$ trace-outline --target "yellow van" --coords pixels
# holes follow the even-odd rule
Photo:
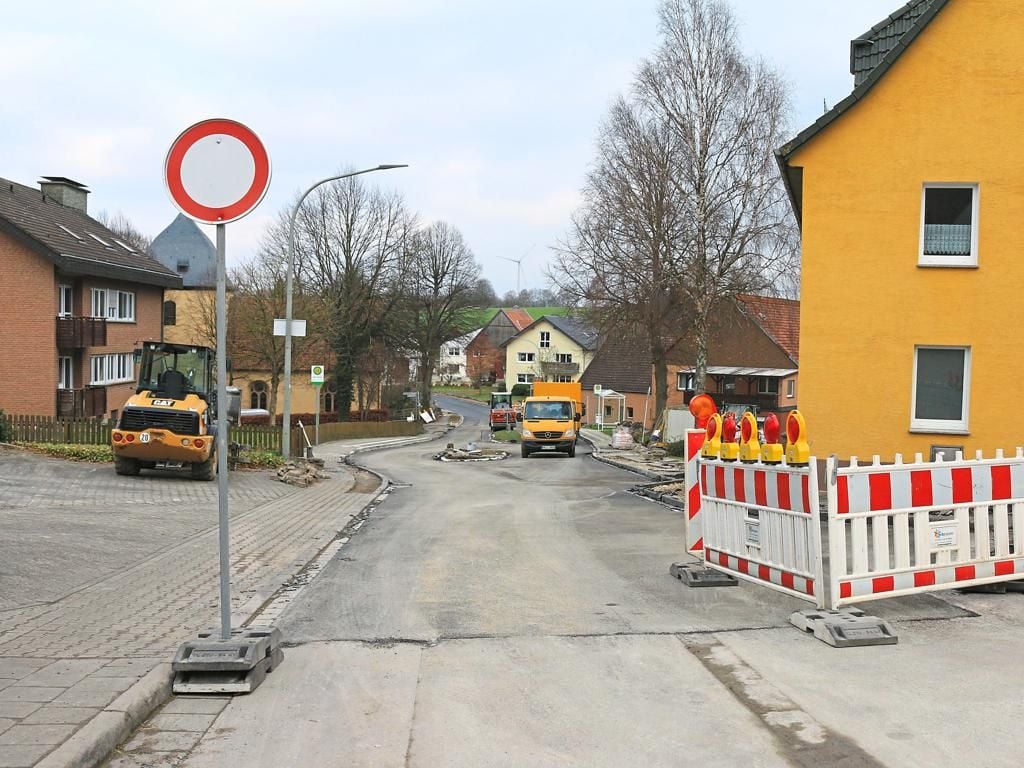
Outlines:
[[[524,459],[536,452],[558,452],[565,453],[574,458],[581,417],[575,400],[566,396],[535,396],[524,399],[522,414],[518,415],[521,425],[522,437],[521,454]]]

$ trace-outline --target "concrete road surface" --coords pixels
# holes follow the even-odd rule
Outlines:
[[[788,626],[788,613],[808,605],[753,585],[693,591],[667,576],[668,565],[682,558],[681,513],[625,493],[638,478],[594,461],[582,449],[575,459],[547,455],[476,464],[443,464],[430,458],[440,446],[427,444],[367,456],[362,460],[400,485],[281,618],[287,660],[254,695],[233,700],[208,727],[184,764],[188,766],[547,766],[1018,766],[1024,745],[1017,675],[1022,642],[1015,623],[1024,616],[1018,596],[923,597],[875,604],[872,611],[897,623],[901,645],[836,651]],[[448,399],[444,405],[463,412],[467,423],[449,438],[458,444],[480,439],[486,428],[485,408]]]

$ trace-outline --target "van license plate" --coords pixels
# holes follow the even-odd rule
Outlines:
[[[545,445],[540,448],[543,450],[554,450],[556,446],[552,445]]]
[[[140,443],[150,443],[151,437],[149,433],[144,432],[139,434],[139,439]]]

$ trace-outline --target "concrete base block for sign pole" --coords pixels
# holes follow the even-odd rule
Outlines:
[[[805,610],[794,612],[790,617],[790,623],[805,633],[812,634],[818,639],[833,647],[839,648],[898,644],[898,637],[893,627],[887,622],[879,618],[867,615],[859,609],[854,608],[841,611],[821,610]]]
[[[738,580],[730,575],[705,566],[700,563],[673,563],[670,567],[670,575],[680,580],[689,587],[714,587],[737,586]]]
[[[173,691],[178,694],[251,693],[283,660],[280,632],[277,628],[255,626],[232,630],[230,639],[221,639],[217,630],[200,631],[196,640],[187,641],[180,646],[172,664],[174,674]]]

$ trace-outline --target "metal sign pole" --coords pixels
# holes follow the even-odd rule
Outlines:
[[[218,481],[219,537],[220,563],[220,594],[221,636],[225,641],[231,638],[230,563],[229,536],[228,478],[227,362],[227,345],[225,224],[216,224],[216,249],[217,259],[216,276],[217,396],[217,425],[216,448]]]
[[[314,444],[319,447],[320,407],[320,392],[321,388],[320,385],[316,385],[315,388],[316,401],[315,408],[315,433]]]

